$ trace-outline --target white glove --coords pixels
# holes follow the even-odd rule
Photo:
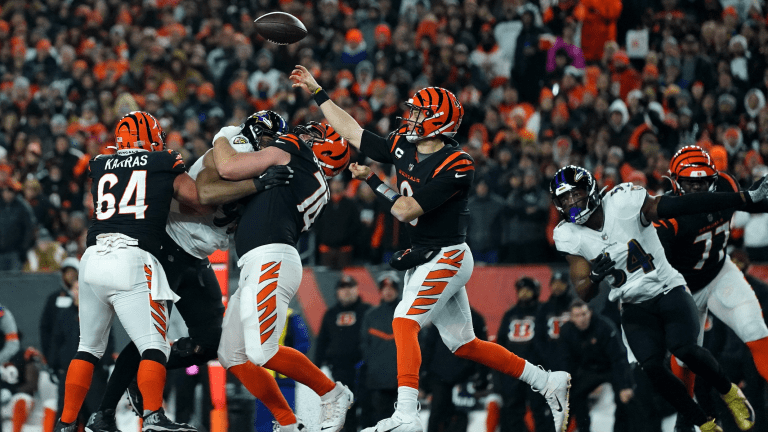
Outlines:
[[[768,195],[768,181],[766,181],[765,175],[759,182],[757,186],[753,191],[752,187],[748,192],[750,199],[754,202],[758,202],[764,200]]]
[[[226,138],[230,143],[232,139],[237,135],[239,135],[241,130],[239,126],[226,126],[221,128],[219,132],[214,136],[213,141],[214,142],[219,138]]]

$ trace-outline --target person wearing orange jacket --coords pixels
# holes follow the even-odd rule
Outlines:
[[[582,22],[581,39],[581,43],[584,57],[587,62],[595,62],[601,59],[605,42],[611,40],[616,41],[616,23],[620,15],[622,8],[622,0],[581,0],[574,10],[574,15],[578,20]]]

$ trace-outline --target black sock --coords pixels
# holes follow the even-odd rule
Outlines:
[[[115,363],[114,369],[108,381],[106,389],[100,406],[99,411],[110,409],[115,410],[119,402],[131,381],[135,379],[138,371],[141,358],[138,350],[133,342],[130,342],[119,355]]]

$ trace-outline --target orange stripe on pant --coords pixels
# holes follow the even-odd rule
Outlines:
[[[275,292],[277,288],[281,262],[270,262],[261,266],[262,273],[259,279],[259,283],[275,279],[257,293],[257,310],[261,312],[259,319],[259,326],[261,343],[264,344],[273,334],[275,330],[273,327],[277,318],[277,305]]]

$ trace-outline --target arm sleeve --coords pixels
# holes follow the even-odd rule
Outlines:
[[[364,155],[378,162],[385,163],[392,163],[393,161],[391,151],[401,137],[391,134],[389,138],[384,138],[368,130],[364,130],[361,138],[360,149]]]
[[[3,364],[7,362],[19,351],[20,347],[17,326],[13,315],[9,310],[2,308],[3,315],[0,318],[0,329],[5,336],[5,344],[0,352],[0,364]]]
[[[435,209],[453,196],[461,191],[470,189],[474,178],[474,163],[471,157],[463,152],[458,152],[447,158],[435,171],[431,178],[425,186],[414,193],[413,197],[419,204],[425,213]]]

